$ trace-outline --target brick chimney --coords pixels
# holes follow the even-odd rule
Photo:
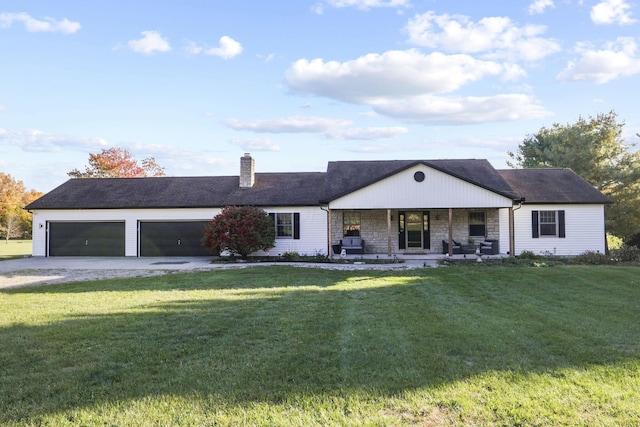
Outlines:
[[[245,153],[241,160],[240,175],[239,184],[240,188],[250,188],[254,186],[255,180],[255,162],[249,153]]]

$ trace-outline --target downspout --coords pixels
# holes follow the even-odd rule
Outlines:
[[[509,208],[509,241],[510,251],[509,253],[511,256],[515,256],[515,233],[514,216],[514,212],[522,207],[522,205],[525,201],[525,198],[521,198],[517,201],[518,205],[515,209],[513,206]]]
[[[331,210],[328,206],[326,209],[324,207],[320,206],[321,210],[327,212],[327,230],[328,234],[327,239],[328,237],[327,244],[327,253],[330,259],[334,254],[333,253],[333,249],[331,244],[332,234],[331,214]]]

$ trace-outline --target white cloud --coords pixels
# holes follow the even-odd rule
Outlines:
[[[230,141],[231,144],[239,147],[246,151],[265,151],[276,152],[280,151],[279,145],[274,142],[271,138],[249,138],[245,139],[234,139]]]
[[[370,54],[345,62],[301,59],[295,62],[286,72],[286,82],[294,92],[323,96],[348,102],[365,103],[370,99],[381,97],[402,97],[414,95],[418,93],[443,93],[455,91],[466,84],[480,80],[488,76],[513,76],[513,68],[495,62],[478,60],[468,55],[445,55],[437,52],[426,55],[416,50],[412,49],[405,51],[389,51],[382,54]]]
[[[409,0],[326,0],[322,3],[316,3],[312,8],[313,11],[318,14],[323,14],[325,5],[335,8],[342,8],[351,7],[366,11],[375,8],[408,8],[412,6]]]
[[[427,95],[409,97],[402,99],[381,99],[371,103],[374,110],[380,114],[410,123],[451,125],[466,124],[477,124],[489,122],[512,121],[526,119],[547,117],[550,113],[535,103],[531,96],[520,94],[502,94],[488,97],[446,97]]]
[[[551,7],[555,7],[554,2],[553,0],[534,0],[530,5],[528,9],[528,13],[532,15],[535,14],[540,14],[544,13],[547,8]]]
[[[624,0],[605,0],[592,7],[590,16],[593,22],[599,25],[614,24],[625,25],[633,23],[637,21],[631,18],[630,5]]]
[[[42,20],[35,19],[26,13],[2,13],[0,16],[0,28],[10,28],[14,22],[21,22],[29,32],[56,32],[68,34],[72,34],[80,30],[81,26],[78,22],[74,22],[67,19],[57,20],[53,18],[46,17]]]
[[[588,44],[578,44],[576,50],[581,56],[578,60],[569,62],[568,66],[556,76],[559,81],[594,81],[598,83],[605,83],[611,80],[640,73],[640,59],[637,54],[637,45],[634,39],[629,37],[620,37],[616,41],[607,43],[602,49],[596,49]]]
[[[226,59],[232,58],[240,54],[243,49],[241,44],[232,38],[227,36],[222,36],[219,41],[220,45],[219,47],[209,49],[205,51],[205,54],[210,55],[217,56]]]
[[[351,125],[352,121],[339,119],[331,119],[319,117],[313,117],[294,116],[286,118],[274,119],[252,120],[228,119],[223,122],[225,125],[235,130],[242,130],[265,133],[321,133],[328,132],[334,129]]]
[[[275,54],[273,53],[271,53],[266,55],[258,54],[257,53],[256,57],[265,63],[269,63],[270,62],[275,58]]]
[[[518,28],[508,17],[487,17],[475,22],[471,21],[469,17],[460,15],[437,15],[433,12],[427,12],[411,18],[405,28],[409,36],[409,43],[420,46],[452,52],[471,54],[481,54],[490,59],[498,59],[536,61],[561,50],[560,45],[552,39],[538,37],[546,32],[546,27],[541,25],[526,25]]]
[[[202,54],[219,57],[225,59],[229,59],[238,55],[242,52],[243,48],[241,44],[232,38],[227,36],[222,36],[219,40],[219,46],[212,48],[203,47],[193,42],[188,42],[184,49],[188,55],[197,55]],[[271,59],[271,56],[267,61]]]
[[[328,139],[341,140],[375,140],[392,138],[407,133],[408,129],[404,127],[388,127],[346,128],[353,125],[353,121],[318,117],[293,116],[284,118],[273,119],[251,120],[227,119],[222,123],[235,130],[263,133],[321,133]],[[280,147],[269,138],[252,138],[248,139],[235,139],[230,142],[246,150],[263,151],[279,151]]]
[[[388,143],[386,144],[374,144],[362,145],[360,144],[349,147],[342,147],[345,151],[355,153],[365,153],[369,154],[374,153],[389,153],[400,152],[415,151],[424,150],[424,146],[416,144],[411,145],[401,144]]]
[[[94,149],[107,146],[107,142],[103,139],[99,138],[89,138],[73,137],[48,133],[34,129],[29,129],[22,131],[9,130],[0,128],[0,142],[5,142],[28,152],[60,152],[64,150],[79,150]]]
[[[8,111],[6,110],[8,109],[4,106],[0,105],[0,112]]]
[[[159,32],[155,31],[142,31],[142,39],[130,40],[128,43],[129,48],[135,52],[145,54],[151,54],[155,52],[166,52],[171,50],[171,47],[167,39],[163,38]]]
[[[542,117],[548,114],[542,107],[536,104],[531,96],[520,94],[503,94],[481,97],[446,97],[442,95],[456,91],[466,84],[479,81],[487,77],[499,77],[506,80],[516,78],[525,73],[519,66],[479,60],[466,55],[446,55],[439,53],[425,55],[415,50],[387,52],[381,55],[367,55],[360,58],[342,63],[333,61],[325,62],[320,59],[296,61],[287,72],[286,81],[294,92],[326,97],[350,103],[368,105],[378,114],[391,117],[400,121],[433,124],[474,123],[515,120]]]
[[[408,129],[404,127],[367,127],[369,128],[339,129],[327,132],[326,136],[331,139],[344,140],[376,140],[392,138],[408,133]]]

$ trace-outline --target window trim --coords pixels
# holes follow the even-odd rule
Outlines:
[[[293,239],[293,213],[287,212],[275,213],[275,221],[276,239]],[[285,230],[290,231],[286,234],[279,234],[282,229],[283,233]]]
[[[566,238],[566,229],[565,210],[560,210],[546,209],[544,210],[532,210],[532,238],[536,239],[539,238]],[[552,224],[550,223],[541,221],[541,212],[554,212],[555,218],[556,230],[555,234],[543,234],[541,227],[544,224]]]
[[[275,236],[276,240],[300,240],[300,213],[296,212],[273,212],[268,214],[273,221],[274,225]],[[286,216],[284,215],[291,215],[291,220],[292,234],[289,236],[278,236],[278,215]]]
[[[343,237],[361,237],[362,223],[361,216],[361,212],[355,211],[344,211],[342,221],[342,231]],[[347,215],[352,215],[357,218],[357,222],[347,222],[346,219]],[[347,227],[358,227],[348,231],[352,232],[350,235],[347,231]]]
[[[487,236],[487,215],[485,211],[468,211],[468,229],[469,237],[483,237],[483,238]],[[472,214],[481,214],[483,218],[482,223],[476,222],[472,222]],[[472,233],[472,226],[478,227],[481,226],[483,227],[483,233],[477,234],[479,233]]]

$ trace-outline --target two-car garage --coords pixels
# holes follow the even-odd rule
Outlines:
[[[75,222],[53,221],[48,223],[48,256],[107,256],[118,257],[125,256],[126,246],[126,229],[124,221],[91,221]],[[137,255],[147,257],[172,256],[205,256],[209,254],[201,243],[206,221],[176,221],[170,222],[148,221],[139,221],[137,228]]]

